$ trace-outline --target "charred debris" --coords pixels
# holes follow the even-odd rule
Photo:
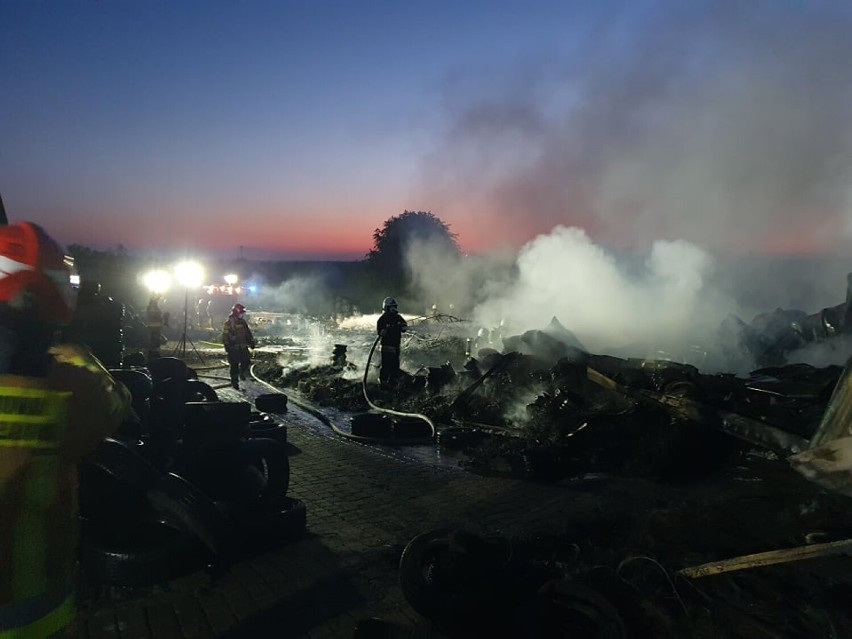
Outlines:
[[[484,537],[461,528],[426,530],[406,544],[399,565],[399,584],[408,603],[448,638],[541,636],[709,638],[852,636],[847,603],[850,592],[848,555],[852,553],[852,433],[852,276],[845,303],[811,314],[781,310],[759,316],[750,324],[730,316],[719,329],[728,339],[721,353],[692,350],[692,363],[672,357],[636,358],[591,353],[555,317],[545,328],[498,338],[481,330],[476,338],[414,336],[405,348],[409,363],[427,359],[426,354],[466,353],[464,359],[417,367],[392,391],[371,391],[375,402],[402,412],[429,414],[438,426],[435,439],[439,447],[462,452],[460,464],[476,472],[568,485],[564,499],[578,501],[570,517],[555,523],[554,531]],[[352,421],[368,413],[357,369],[339,357],[339,348],[326,366],[288,369],[267,361],[259,374],[277,385],[296,389],[315,402],[358,413]],[[818,366],[799,362],[797,353],[812,344],[832,350],[841,364]],[[750,360],[758,365],[746,374],[702,372],[712,359]],[[580,505],[590,495],[602,506],[586,513]],[[382,636],[383,629],[364,624],[362,636]]]
[[[850,399],[842,365],[816,366],[795,361],[796,354],[812,344],[831,351],[838,362],[852,354],[852,277],[850,273],[845,302],[812,314],[780,309],[757,316],[750,324],[730,315],[718,329],[723,347],[713,352],[694,347],[681,359],[660,352],[656,358],[637,358],[591,353],[555,316],[545,328],[506,336],[480,329],[475,337],[459,337],[460,332],[415,330],[404,348],[404,374],[393,392],[370,389],[378,406],[430,416],[438,426],[435,438],[439,445],[467,453],[462,465],[479,472],[506,474],[544,480],[555,480],[592,473],[611,472],[676,481],[696,479],[754,448],[783,459],[805,452],[818,440],[824,445],[848,429]],[[353,412],[372,412],[365,399],[358,369],[346,359],[346,345],[338,344],[326,365],[309,367],[284,367],[268,360],[257,367],[260,376],[281,387],[297,389],[311,401]],[[706,364],[711,371],[739,368],[745,360],[758,365],[747,374],[701,372]],[[432,320],[446,325],[461,321],[452,316],[437,316]],[[436,362],[446,357],[442,364],[416,366],[417,361]],[[836,432],[826,440],[828,421]],[[802,473],[805,461],[796,466]]]

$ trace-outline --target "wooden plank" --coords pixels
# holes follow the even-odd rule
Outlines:
[[[799,561],[813,558],[852,553],[852,539],[844,540],[751,554],[719,561],[711,562],[692,567],[682,569],[675,574],[690,578],[698,578],[723,573],[763,566]]]

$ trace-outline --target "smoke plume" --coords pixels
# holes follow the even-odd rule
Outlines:
[[[492,269],[489,257],[469,258],[455,263],[437,255],[431,265],[426,248],[413,249],[410,260],[424,290],[442,273],[438,294],[471,300],[475,319],[485,325],[511,320],[518,330],[543,327],[554,314],[591,349],[623,347],[637,342],[711,341],[713,327],[730,312],[750,321],[756,313],[792,306],[811,312],[843,301],[845,273],[852,264],[852,90],[847,61],[852,58],[852,8],[841,3],[643,3],[640,11],[627,3],[588,26],[568,56],[521,64],[492,83],[460,73],[446,83],[447,136],[425,158],[425,189],[432,207],[460,233],[461,245],[485,245],[507,237],[526,238],[513,266]],[[457,223],[475,211],[479,224],[461,233]]]
[[[845,251],[852,247],[852,180],[852,88],[847,69],[852,50],[852,9],[840,3],[711,3],[665,3],[639,16],[626,9],[589,28],[587,40],[578,40],[571,60],[556,59],[508,72],[498,87],[487,88],[462,76],[447,89],[448,136],[427,161],[427,188],[443,214],[474,210],[489,218],[484,231],[531,238],[560,224],[582,226],[598,241],[624,246],[648,245],[660,238],[687,240],[719,253]]]

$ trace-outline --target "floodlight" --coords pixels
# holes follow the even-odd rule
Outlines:
[[[203,359],[187,334],[188,324],[189,292],[190,288],[195,289],[200,288],[204,280],[204,270],[201,264],[193,261],[186,260],[178,263],[174,267],[174,274],[179,283],[184,286],[185,297],[184,298],[184,304],[183,333],[173,354],[176,355],[180,354],[181,358],[186,359],[186,344],[188,340],[200,361]]]
[[[237,275],[233,273],[229,273],[224,276],[224,280],[228,285],[232,286],[237,283],[238,279],[238,275]]]
[[[200,287],[204,279],[204,270],[201,264],[193,261],[184,261],[177,263],[174,267],[174,272],[176,278],[180,284],[187,288],[196,288]]]
[[[156,294],[162,294],[169,290],[172,279],[168,272],[160,269],[155,269],[150,271],[149,271],[142,276],[143,283],[150,292]]]

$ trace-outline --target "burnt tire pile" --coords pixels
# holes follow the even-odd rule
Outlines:
[[[178,358],[160,358],[145,369],[117,369],[110,372],[130,389],[137,418],[125,424],[117,436],[104,440],[92,457],[80,465],[81,563],[86,581],[99,585],[140,586],[163,582],[208,566],[220,572],[237,559],[298,539],[305,531],[306,515],[304,503],[287,495],[290,475],[285,426],[270,414],[253,410],[249,402],[220,402],[213,388],[203,382]],[[270,406],[282,407],[281,400],[267,400]]]

